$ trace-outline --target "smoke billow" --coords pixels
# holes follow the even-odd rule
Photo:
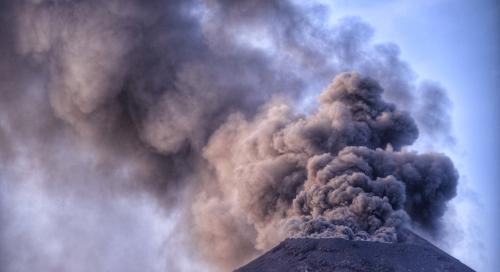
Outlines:
[[[418,132],[415,122],[407,113],[382,100],[382,89],[375,81],[355,73],[343,73],[321,94],[317,111],[307,116],[297,115],[289,104],[283,101],[271,101],[251,121],[238,114],[232,115],[222,127],[214,133],[204,151],[204,156],[214,169],[216,183],[211,183],[206,186],[216,186],[220,193],[207,196],[205,190],[201,193],[194,208],[195,218],[202,237],[208,236],[215,240],[223,240],[231,233],[230,242],[233,249],[217,255],[227,257],[227,252],[238,252],[239,246],[247,244],[250,251],[267,249],[287,237],[339,237],[372,241],[397,242],[399,228],[408,227],[411,222],[431,231],[436,229],[444,212],[446,202],[455,195],[458,176],[450,160],[442,154],[418,154],[402,150],[403,146],[411,144],[417,138]],[[224,221],[213,224],[212,220],[223,213]]]
[[[0,181],[2,196],[26,188],[38,188],[0,200],[1,271],[109,270],[138,271],[148,263],[157,262],[154,251],[164,252],[149,236],[156,232],[136,223],[125,211],[135,211],[139,214],[156,214],[150,203],[144,208],[135,208],[143,197],[153,200],[162,210],[157,216],[180,213],[174,231],[185,245],[177,246],[219,268],[228,269],[239,265],[287,237],[338,237],[375,241],[398,242],[400,228],[417,227],[432,232],[437,232],[448,200],[456,194],[457,174],[450,160],[442,154],[418,154],[404,149],[421,137],[435,139],[449,137],[448,99],[444,90],[434,83],[417,85],[414,73],[399,57],[399,48],[393,44],[374,45],[371,41],[373,30],[358,18],[346,18],[331,26],[325,26],[323,7],[310,8],[287,1],[163,0],[142,1],[136,0],[26,0],[0,2]],[[15,203],[29,200],[29,194],[40,194],[49,204],[48,221],[70,219],[73,224],[28,223]],[[115,251],[119,248],[140,248],[143,243],[152,247],[136,260],[121,264],[117,258],[128,258],[127,252],[112,258],[100,259],[95,252]],[[189,270],[175,261],[181,260],[170,251],[168,259],[172,270]],[[128,244],[123,244],[123,224],[135,226]],[[327,85],[316,104],[301,105]],[[80,246],[71,258],[63,255]],[[23,258],[14,258],[16,251],[23,251]],[[148,215],[136,219],[157,221]],[[101,243],[102,239],[113,241],[112,246]],[[151,265],[151,271],[161,270],[160,266]],[[99,261],[88,263],[85,256]],[[41,252],[46,244],[51,250]]]

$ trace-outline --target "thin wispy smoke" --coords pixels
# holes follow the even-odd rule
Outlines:
[[[452,104],[450,100],[447,96],[446,91],[438,83],[427,81],[419,85],[419,93],[421,94],[420,105],[415,115],[420,125],[420,130],[431,139],[434,141],[440,141],[446,144],[454,144],[455,140],[451,132],[451,118],[449,114],[449,110]]]
[[[301,7],[288,1],[156,0],[91,0],[85,1],[27,0],[0,2],[0,161],[0,180],[3,193],[32,184],[30,193],[43,195],[51,204],[55,220],[65,216],[88,227],[85,236],[72,236],[65,225],[49,224],[39,233],[40,225],[18,219],[15,198],[2,199],[0,209],[22,226],[16,234],[30,241],[17,248],[11,236],[17,225],[5,223],[0,224],[2,255],[0,259],[5,271],[79,271],[82,267],[99,272],[108,269],[131,271],[145,263],[157,261],[149,253],[123,263],[101,258],[90,267],[84,255],[93,260],[93,247],[108,247],[94,241],[124,237],[122,230],[133,219],[120,217],[130,206],[139,205],[136,197],[152,199],[160,208],[159,217],[181,212],[174,225],[185,245],[179,246],[197,262],[225,270],[236,267],[288,236],[340,236],[345,238],[397,242],[399,228],[417,226],[432,232],[437,231],[448,200],[454,196],[458,176],[450,160],[442,154],[416,154],[404,149],[420,136],[446,139],[450,134],[447,93],[435,83],[426,83],[417,88],[416,77],[407,64],[399,58],[399,48],[393,44],[374,45],[371,41],[373,30],[358,18],[341,19],[335,26],[324,26],[322,7]],[[48,255],[40,251],[51,243],[47,232],[60,233],[56,239],[64,248],[79,247],[77,258],[66,258],[61,250]],[[303,99],[318,95],[323,88],[319,102],[306,111],[299,109]],[[182,259],[165,253],[148,238],[146,243],[168,257],[169,262]],[[141,235],[150,235],[150,230],[135,232],[132,243],[138,246]],[[26,258],[8,258],[16,251],[23,251]],[[170,270],[186,270],[184,265],[171,263]],[[88,213],[94,214],[98,219],[89,224]],[[147,211],[154,210],[154,205],[145,203]],[[150,264],[153,271],[165,266]]]

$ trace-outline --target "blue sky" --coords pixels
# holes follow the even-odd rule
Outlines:
[[[500,265],[497,255],[500,251],[500,237],[497,231],[500,202],[498,196],[500,189],[498,182],[499,175],[499,140],[500,95],[497,89],[500,83],[500,19],[499,4],[492,0],[477,1],[451,0],[396,1],[392,0],[375,1],[323,0],[322,2],[331,8],[332,20],[346,16],[359,16],[364,21],[372,25],[375,31],[374,42],[394,42],[400,47],[402,59],[408,62],[421,79],[428,79],[436,81],[446,88],[453,105],[452,114],[454,135],[457,141],[456,145],[436,147],[451,156],[461,175],[458,196],[452,203],[446,218],[453,237],[448,244],[440,245],[464,262],[479,271],[492,271]]]

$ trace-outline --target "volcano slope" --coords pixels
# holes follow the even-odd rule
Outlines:
[[[349,240],[338,238],[299,238],[287,239],[266,253],[234,272],[306,272],[316,271],[321,272],[325,271],[338,272],[400,272],[467,272],[474,271],[459,261],[417,235],[409,232],[404,241],[396,243],[389,243]]]

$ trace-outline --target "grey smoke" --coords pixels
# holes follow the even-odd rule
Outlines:
[[[227,269],[235,267],[290,235],[340,235],[352,239],[396,241],[397,229],[403,226],[418,226],[433,232],[437,230],[448,199],[454,196],[457,176],[452,164],[444,155],[434,154],[419,155],[403,149],[417,139],[419,128],[423,137],[440,137],[450,134],[446,92],[435,85],[416,86],[416,77],[407,64],[399,58],[399,48],[393,44],[372,45],[373,30],[358,18],[347,18],[330,27],[323,24],[320,9],[305,9],[287,1],[162,1],[116,0],[100,1],[27,0],[0,2],[0,151],[2,192],[33,183],[56,204],[61,198],[70,202],[77,215],[85,208],[99,216],[120,214],[128,205],[112,205],[114,199],[129,199],[134,206],[134,195],[146,195],[162,207],[164,215],[183,211],[176,231],[191,238],[185,241],[187,250],[195,251],[216,267]],[[22,271],[51,269],[51,264],[61,262],[65,268],[88,267],[83,258],[65,259],[62,254],[45,256],[40,251],[47,239],[27,248],[17,248],[10,236],[13,225],[4,223],[4,213],[16,213],[14,200],[1,201],[2,264],[8,272],[23,262]],[[68,249],[86,243],[91,245],[79,252],[84,255],[92,253],[92,239],[101,239],[100,229],[106,229],[104,236],[119,237],[120,219],[110,218],[88,228],[88,236],[75,238],[60,231],[59,241]],[[320,95],[318,110],[302,115],[294,108],[303,98],[317,95],[336,75],[340,76]],[[21,237],[30,237],[39,226],[19,220]],[[69,193],[99,199],[88,206],[82,197],[65,197]],[[22,250],[28,257],[22,260],[5,257]],[[96,262],[90,270],[103,271],[107,264]],[[74,220],[85,224],[85,216],[74,216]],[[374,216],[365,216],[366,209],[373,207]],[[131,270],[134,265],[124,265],[115,269]],[[51,225],[49,232],[55,232],[63,226]],[[173,263],[171,269],[183,270]],[[60,206],[61,214],[69,211]],[[354,70],[360,73],[342,73]]]
[[[446,91],[436,82],[427,81],[420,84],[419,89],[421,96],[420,105],[416,113],[416,117],[419,121],[421,131],[427,135],[434,141],[441,141],[448,144],[454,144],[455,140],[451,133],[452,128],[451,125],[451,118],[449,114],[449,111],[452,105],[450,100],[447,96]]]
[[[203,241],[223,240],[228,233],[233,233],[219,253],[216,248],[210,246],[210,253],[224,258],[223,262],[230,262],[238,259],[238,255],[227,255],[233,252],[240,255],[244,244],[250,255],[271,247],[288,236],[297,237],[339,237],[372,241],[397,242],[400,228],[416,225],[432,232],[438,230],[440,217],[444,214],[447,201],[455,196],[458,176],[450,160],[442,154],[419,154],[400,149],[417,139],[418,131],[412,118],[405,112],[382,100],[382,90],[376,81],[353,73],[344,73],[339,75],[319,97],[320,105],[314,113],[304,116],[295,114],[292,105],[283,101],[269,102],[255,118],[248,120],[240,114],[231,115],[225,124],[214,133],[204,151],[205,158],[215,170],[215,183],[204,185],[210,188],[214,186],[219,193],[207,194],[205,189],[201,192],[194,207],[195,219]],[[212,220],[221,214],[224,221],[213,224]]]

